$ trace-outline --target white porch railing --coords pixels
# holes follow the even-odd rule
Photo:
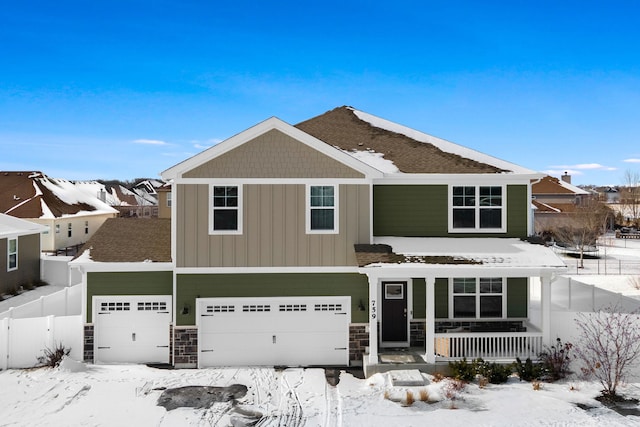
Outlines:
[[[522,361],[529,357],[533,360],[537,359],[538,355],[543,349],[542,332],[489,332],[477,333],[456,332],[452,333],[435,333],[435,345],[436,361],[453,361],[465,358],[469,361],[476,358],[481,358],[488,361],[497,360],[515,360],[518,356]]]

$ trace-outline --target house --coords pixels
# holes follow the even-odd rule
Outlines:
[[[95,262],[96,245],[72,264],[82,272],[86,292],[86,332],[94,348],[107,347],[114,355],[92,359],[106,362],[127,360],[127,350],[150,337],[170,352],[144,361],[170,363],[179,368],[237,365],[363,365],[370,375],[390,349],[417,349],[426,363],[434,364],[467,357],[500,360],[537,355],[543,344],[550,344],[550,285],[556,274],[565,270],[565,265],[549,248],[526,241],[532,233],[531,181],[543,178],[542,174],[348,107],[340,107],[293,126],[274,116],[162,172],[162,179],[171,182],[171,268],[164,262]],[[126,330],[119,335],[117,348],[108,340],[116,336],[104,331],[104,324],[147,324],[147,332]],[[129,242],[138,239],[130,232]]]
[[[160,187],[156,188],[158,199],[158,218],[171,218],[172,194],[171,187],[171,183],[165,183]]]
[[[0,172],[0,212],[19,218],[26,219],[48,228],[42,235],[42,251],[49,252],[54,252],[76,247],[87,241],[106,219],[117,215],[117,211],[94,196],[88,195],[76,188],[72,182],[62,179],[51,178],[40,172]]]
[[[565,174],[561,179],[549,176],[545,176],[532,184],[532,193],[534,198],[532,202],[535,208],[534,218],[535,226],[535,232],[540,233],[545,231],[562,221],[567,215],[576,212],[576,206],[582,205],[586,199],[593,197],[590,192],[571,184],[569,175]]]
[[[17,291],[22,287],[32,286],[40,281],[40,257],[41,233],[45,231],[46,227],[37,224],[0,213],[0,295]]]
[[[121,217],[158,217],[157,197],[148,193],[134,188],[135,191],[130,190],[122,185],[113,183],[103,183],[96,181],[75,181],[75,186],[90,196],[96,196],[103,202],[116,209]]]

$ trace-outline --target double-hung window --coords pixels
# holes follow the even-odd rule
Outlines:
[[[503,278],[453,278],[452,301],[452,312],[454,318],[502,318],[504,313],[503,306],[504,301],[503,282]]]
[[[307,233],[338,233],[338,218],[337,213],[338,189],[337,185],[307,185],[307,204],[306,215]]]
[[[7,264],[7,270],[10,271],[18,269],[18,242],[17,237],[13,239],[8,239],[8,246],[7,251],[8,255]]]
[[[242,195],[241,186],[213,185],[211,188],[211,201],[210,234],[242,234]]]
[[[450,215],[450,232],[506,232],[506,212],[504,200],[504,190],[503,186],[452,186],[450,193],[451,208]]]

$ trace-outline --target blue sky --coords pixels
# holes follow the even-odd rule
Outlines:
[[[0,170],[40,170],[50,176],[71,179],[127,179],[158,176],[161,171],[273,115],[294,124],[339,106],[347,105],[538,171],[559,175],[568,170],[575,184],[622,184],[625,170],[640,171],[640,2],[632,1],[348,1],[165,1],[114,0],[107,2],[28,0],[4,3],[0,17]]]

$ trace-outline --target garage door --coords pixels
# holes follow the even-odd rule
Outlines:
[[[275,365],[292,366],[331,365],[347,365],[350,315],[350,297],[280,297],[276,298],[217,298],[197,300],[197,313],[199,354],[198,363],[200,367],[221,366]]]
[[[93,296],[94,330],[94,357],[95,363],[169,363],[169,349],[171,314],[171,296]]]

